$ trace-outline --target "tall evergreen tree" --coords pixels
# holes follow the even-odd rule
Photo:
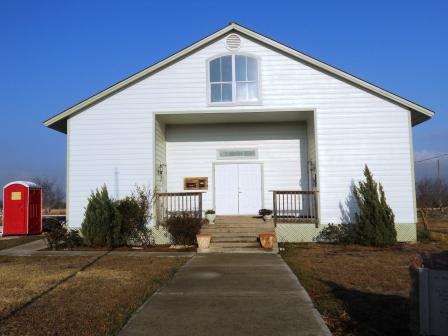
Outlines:
[[[394,245],[397,241],[396,237],[397,235],[394,223],[394,215],[392,210],[387,203],[383,187],[380,183],[375,182],[369,169],[366,164],[364,171],[365,181],[360,181],[357,187],[354,187],[354,194],[358,204],[359,211],[356,215],[357,223],[357,239],[360,244],[380,247]]]
[[[85,217],[81,226],[81,232],[86,244],[94,246],[103,246],[112,247],[119,246],[122,242],[120,239],[120,228],[121,218],[117,208],[113,200],[109,196],[106,186],[104,186],[100,189],[98,189],[90,195],[85,212]]]

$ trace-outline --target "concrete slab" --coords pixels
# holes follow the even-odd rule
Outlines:
[[[44,239],[40,239],[31,242],[16,246],[11,248],[5,249],[0,251],[0,255],[13,255],[18,254],[16,255],[25,254],[29,254],[35,251],[37,251],[43,249],[47,247],[46,243]]]
[[[130,320],[120,333],[119,336],[153,335],[227,335],[331,335],[319,314],[314,307],[308,295],[289,268],[279,255],[257,254],[209,254],[207,255],[197,255],[178,271],[172,280],[148,300]]]

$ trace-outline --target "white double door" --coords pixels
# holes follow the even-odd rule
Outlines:
[[[235,164],[215,164],[215,201],[216,213],[219,215],[252,215],[257,214],[262,205],[262,179],[261,164],[249,163],[241,163]]]

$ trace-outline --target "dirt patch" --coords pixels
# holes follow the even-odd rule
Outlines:
[[[144,302],[146,298],[161,286],[182,264],[186,262],[187,258],[146,258],[114,256],[107,255],[100,259],[94,264],[63,283],[34,302],[0,323],[0,335],[46,335],[50,334],[65,335],[108,335],[118,332],[133,312]],[[91,258],[81,257],[64,257],[65,263],[60,259],[57,263],[61,269],[69,267],[73,271],[83,263],[88,263]],[[13,263],[27,263],[34,264],[33,257],[24,257],[9,261]],[[51,264],[59,257],[41,258],[41,267],[45,264],[44,260]],[[22,277],[30,279],[29,275],[23,272]],[[47,273],[46,267],[42,267],[40,272]],[[38,277],[30,276],[38,283]],[[8,288],[3,288],[2,293],[7,292]],[[14,302],[9,302],[8,307]]]
[[[4,237],[0,238],[0,250],[11,248],[17,246],[34,241],[44,238],[43,237],[42,235],[36,235],[34,236],[30,236],[10,237]]]
[[[448,248],[448,246],[441,243],[430,243],[426,244],[401,244],[392,248],[373,248],[357,246],[349,246],[345,247],[326,244],[286,244],[282,255],[308,292],[316,306],[334,335],[410,335],[408,328],[409,318],[409,300],[410,280],[408,271],[409,259],[415,253],[425,251],[441,251]]]

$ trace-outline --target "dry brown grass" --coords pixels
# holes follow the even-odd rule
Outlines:
[[[105,256],[92,265],[47,293],[34,302],[10,317],[0,322],[0,335],[107,335],[115,333],[122,327],[132,313],[143,303],[145,299],[162,285],[187,259],[181,258],[139,257]],[[57,262],[60,268],[71,267],[73,272],[79,266],[79,262],[89,262],[89,258],[77,258],[67,257],[65,263],[61,260]],[[34,263],[28,256],[24,260],[11,260],[10,263]],[[47,262],[51,263],[56,257],[49,257]],[[47,271],[45,267],[41,270],[45,275]],[[39,282],[36,276],[35,283]]]
[[[43,292],[63,279],[79,269],[93,259],[92,257],[56,257],[52,258],[46,257],[12,257],[0,256],[0,282],[2,289],[0,292],[0,319],[4,318],[8,314],[39,294]]]
[[[396,247],[382,249],[357,246],[341,246],[325,244],[297,244],[285,245],[286,250],[282,252],[282,256],[296,274],[301,282],[308,292],[330,328],[335,335],[409,335],[408,327],[409,317],[409,298],[410,281],[408,272],[409,258],[417,252],[428,251],[438,251],[448,248],[446,245],[432,243],[430,244],[401,244]]]
[[[66,215],[66,209],[51,209],[49,214],[52,215]]]
[[[11,238],[9,237],[0,238],[0,250],[11,248],[20,245],[44,238],[40,235],[35,235],[37,236],[24,236]]]
[[[439,209],[427,210],[427,216],[426,214],[428,224],[431,231],[439,233],[448,234],[448,207],[443,209]],[[418,221],[417,225],[418,229],[423,229],[424,227],[422,218],[420,210],[418,212]]]

